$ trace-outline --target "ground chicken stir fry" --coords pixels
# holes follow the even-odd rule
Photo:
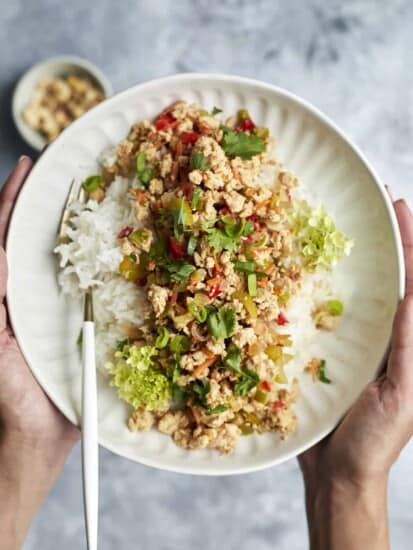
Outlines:
[[[313,211],[305,201],[292,199],[298,180],[267,155],[272,145],[268,129],[256,126],[245,109],[224,123],[219,108],[209,112],[181,100],[164,110],[152,123],[145,120],[133,126],[126,140],[118,145],[115,163],[104,168],[102,175],[89,177],[84,183],[85,188],[98,202],[104,198],[106,188],[118,174],[135,180],[128,192],[136,210],[136,225],[119,228],[118,240],[124,257],[119,267],[120,276],[144,289],[148,304],[143,325],[133,328],[133,337],[120,341],[108,367],[112,385],[118,388],[119,396],[133,406],[134,410],[129,420],[130,431],[147,430],[154,426],[174,439],[176,444],[187,449],[215,448],[224,453],[231,453],[241,435],[269,432],[287,434],[296,428],[296,416],[292,407],[298,396],[298,382],[288,380],[283,367],[291,360],[291,336],[288,332],[288,304],[300,289],[304,277],[319,269],[328,269],[350,250],[351,243],[336,227],[322,207]],[[333,300],[315,307],[313,318],[319,328],[334,329],[342,309],[341,301]],[[329,382],[322,364],[309,366],[312,377]]]

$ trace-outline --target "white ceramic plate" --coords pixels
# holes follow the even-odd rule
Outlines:
[[[338,226],[354,239],[356,244],[350,257],[340,263],[334,279],[344,295],[346,311],[338,330],[321,338],[319,352],[328,362],[328,371],[334,384],[312,384],[308,375],[302,375],[301,386],[302,394],[297,406],[298,431],[283,442],[274,434],[244,437],[231,457],[222,457],[211,451],[189,452],[176,447],[170,438],[155,431],[133,434],[125,427],[129,409],[118,400],[113,388],[99,375],[99,397],[100,443],[114,452],[141,463],[173,471],[195,474],[232,474],[253,471],[279,463],[300,453],[330,432],[364,387],[374,376],[387,348],[393,314],[404,289],[404,270],[400,237],[391,204],[381,184],[361,154],[324,115],[300,99],[276,87],[248,79],[222,75],[186,74],[157,80],[131,88],[98,106],[70,126],[47,150],[38,161],[18,199],[8,236],[7,251],[10,270],[8,289],[8,302],[12,323],[22,350],[37,379],[57,406],[72,422],[79,424],[80,398],[80,363],[76,342],[81,322],[81,304],[68,302],[60,296],[56,280],[57,263],[52,253],[59,219],[72,177],[82,178],[97,170],[96,158],[102,150],[117,143],[126,135],[131,124],[142,118],[151,118],[167,105],[179,98],[195,101],[207,109],[218,105],[227,115],[242,107],[248,108],[257,124],[267,126],[277,140],[278,155],[310,191],[314,203],[322,202],[337,221]]]

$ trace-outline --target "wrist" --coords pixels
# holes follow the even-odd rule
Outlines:
[[[66,459],[76,440],[75,438],[61,441],[34,438],[19,431],[3,429],[0,439],[0,540],[4,541],[4,549],[16,550],[21,547],[28,529],[34,517],[50,490],[62,468]]]
[[[374,550],[384,550],[389,548],[387,514],[387,476],[375,479],[347,479],[327,477],[317,486],[310,489],[306,483],[306,496],[307,512],[310,535],[311,547],[318,550],[354,550],[364,547]]]

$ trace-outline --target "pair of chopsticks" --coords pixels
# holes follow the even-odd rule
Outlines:
[[[82,466],[83,494],[87,548],[93,550],[97,550],[99,478],[98,437],[97,396],[95,350],[95,339],[92,289],[88,288],[84,294],[84,317],[82,331],[82,392],[81,419],[82,441]],[[82,187],[76,193],[76,183],[73,181],[64,207],[58,231],[58,244],[70,242],[67,232],[70,222],[71,213],[70,208],[74,200],[86,202],[86,194]]]

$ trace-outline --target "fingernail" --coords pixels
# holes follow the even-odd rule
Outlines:
[[[27,157],[29,156],[23,155],[19,157],[18,161],[19,163],[29,158]]]

